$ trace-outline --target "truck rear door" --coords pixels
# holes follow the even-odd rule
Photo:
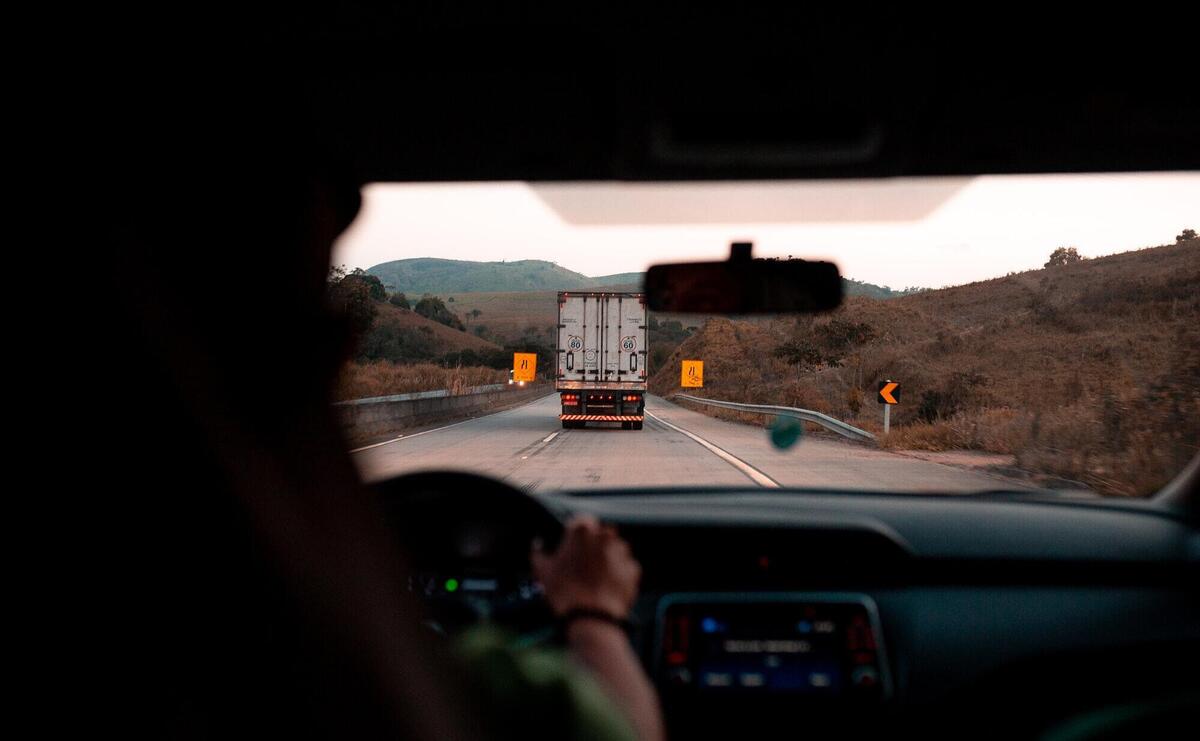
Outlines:
[[[560,384],[585,383],[592,388],[644,382],[646,351],[646,309],[638,294],[559,294],[558,378]]]
[[[616,294],[604,298],[602,345],[604,355],[602,381],[624,384],[642,382],[646,349],[645,306],[639,296]]]
[[[589,380],[588,370],[596,368],[596,357],[598,342],[593,319],[590,329],[587,314],[589,308],[586,296],[559,295],[558,377],[560,382],[580,382]]]

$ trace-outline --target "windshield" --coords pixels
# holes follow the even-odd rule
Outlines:
[[[1200,428],[1200,244],[1200,174],[986,177],[963,179],[712,184],[377,184],[365,188],[363,212],[337,245],[329,282],[330,299],[355,330],[354,353],[343,369],[335,403],[358,465],[369,480],[420,470],[469,470],[536,490],[619,489],[633,487],[798,487],[952,493],[1054,489],[1089,495],[1145,497],[1158,490],[1196,455]],[[837,263],[844,280],[844,304],[830,313],[746,317],[648,312],[641,293],[643,272],[654,263],[725,259],[735,241],[752,242],[754,257],[819,259]]]

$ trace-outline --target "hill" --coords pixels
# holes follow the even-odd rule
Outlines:
[[[705,359],[706,396],[737,401],[781,404],[819,410],[869,429],[880,430],[880,411],[875,399],[876,384],[885,378],[902,382],[902,403],[893,410],[893,435],[884,445],[920,449],[973,449],[1013,455],[1022,469],[1072,479],[1109,494],[1144,495],[1160,487],[1197,452],[1200,427],[1200,241],[1193,240],[945,289],[923,292],[887,301],[851,296],[839,310],[828,315],[754,322],[714,318],[681,345],[650,382],[653,391],[667,395],[677,390],[679,359]]]
[[[529,291],[506,291],[448,292],[441,294],[470,331],[502,343],[518,337],[544,333],[556,323],[556,292],[570,288],[549,290]],[[844,284],[848,296],[862,295],[882,299],[896,298],[907,294],[884,287],[847,279]],[[683,327],[702,325],[708,317],[701,315],[673,314],[656,314],[659,320],[665,322],[677,322]],[[626,291],[640,291],[640,282],[602,286],[605,290]],[[657,350],[663,347],[661,342],[652,344]],[[616,280],[629,274],[607,277]],[[672,342],[669,349],[673,349],[678,342]]]
[[[425,258],[415,258],[387,262],[368,268],[367,273],[378,277],[389,292],[403,292],[413,300],[426,293],[441,296],[452,294],[576,290],[591,288],[606,288],[614,290],[638,290],[644,274],[638,272],[589,277],[546,261],[526,260],[511,262],[482,262]],[[905,292],[850,279],[844,279],[846,295],[865,295],[881,299],[902,296]]]
[[[553,263],[539,260],[524,260],[512,262],[482,262],[425,258],[415,258],[386,262],[369,268],[367,272],[378,277],[389,291],[400,291],[414,298],[426,293],[441,295],[458,292],[497,291],[568,290],[640,282],[640,274],[634,273],[589,277],[561,267]]]
[[[376,313],[371,326],[359,341],[356,359],[361,362],[388,360],[395,362],[410,362],[443,358],[449,355],[471,351],[476,355],[488,355],[501,351],[500,346],[472,334],[452,328],[408,310],[397,307],[385,302],[374,302]]]
[[[443,295],[448,304],[466,325],[467,331],[502,340],[530,332],[539,333],[554,326],[557,320],[556,290],[479,292],[450,292]]]

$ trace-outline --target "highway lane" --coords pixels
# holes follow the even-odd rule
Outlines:
[[[558,420],[559,396],[552,394],[520,407],[404,437],[355,452],[354,457],[365,479],[372,480],[420,470],[466,470],[504,479],[517,486],[534,490],[550,490],[634,486],[788,486],[960,492],[1018,486],[1012,480],[883,451],[857,442],[806,437],[797,445],[782,451],[771,446],[765,429],[718,420],[650,395],[645,426],[641,431],[601,428],[563,430]]]

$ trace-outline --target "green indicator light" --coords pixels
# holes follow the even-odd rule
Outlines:
[[[459,584],[458,579],[450,578],[445,581],[445,591],[452,593],[458,590]]]

